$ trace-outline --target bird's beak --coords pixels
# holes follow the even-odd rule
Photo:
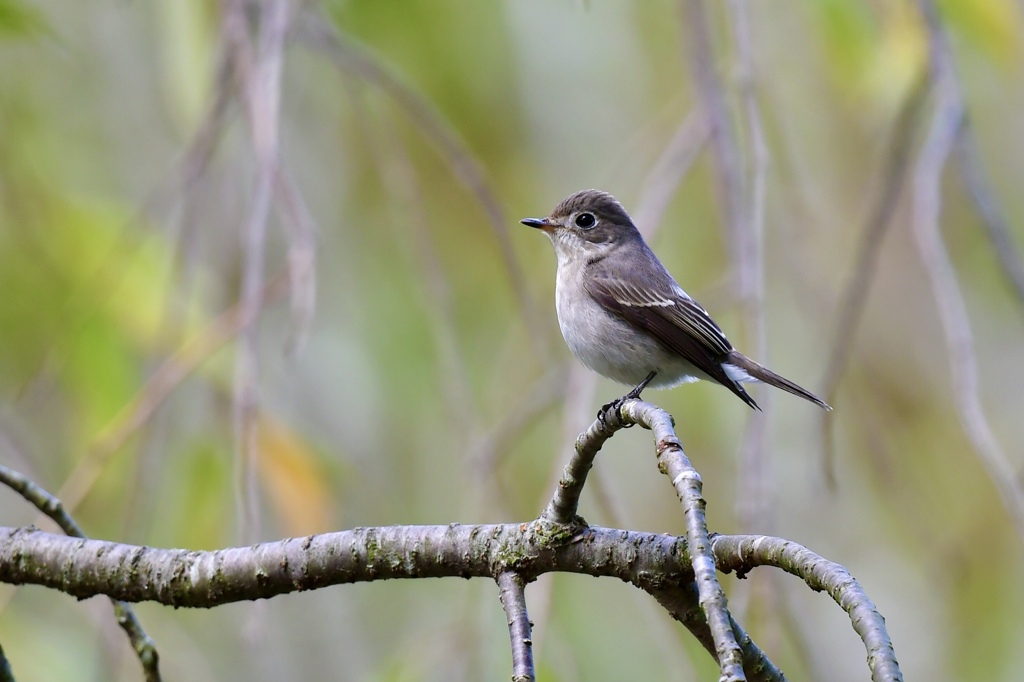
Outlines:
[[[549,218],[523,218],[520,222],[525,225],[546,231],[549,231],[557,226],[557,223]]]

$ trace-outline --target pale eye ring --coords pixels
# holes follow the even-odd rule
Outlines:
[[[582,212],[576,216],[574,222],[576,226],[582,229],[589,229],[595,226],[597,222],[596,218],[592,213],[586,212]]]

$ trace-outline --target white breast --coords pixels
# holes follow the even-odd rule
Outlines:
[[[560,258],[556,281],[556,308],[561,332],[571,351],[584,365],[602,375],[624,384],[637,385],[652,371],[658,373],[650,387],[663,388],[708,377],[643,331],[633,328],[619,318],[609,313],[590,297],[584,286],[585,260]]]

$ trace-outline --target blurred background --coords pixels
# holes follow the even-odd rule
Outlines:
[[[559,336],[553,302],[555,261],[549,242],[517,219],[543,215],[572,191],[597,186],[620,198],[679,282],[713,314],[737,347],[827,398],[836,409],[828,415],[789,395],[752,388],[765,413],[754,414],[725,389],[704,383],[644,395],[675,415],[678,433],[703,479],[712,531],[776,534],[799,542],[852,570],[885,617],[907,679],[1012,680],[1024,664],[1024,507],[1021,503],[1024,394],[1024,287],[1012,284],[1023,230],[1024,14],[1013,0],[937,1],[940,20],[929,31],[918,3],[901,0],[794,2],[431,2],[170,0],[131,2],[0,1],[0,460],[63,498],[89,536],[128,543],[208,549],[359,526],[528,521],[540,513],[575,438],[602,404],[625,390],[578,367]],[[492,582],[444,580],[360,584],[202,611],[140,604],[136,611],[159,648],[165,679],[507,680],[511,664],[505,620]],[[615,581],[549,574],[527,589],[541,680],[713,679],[715,664],[647,595]],[[139,665],[102,598],[81,602],[39,587],[0,588],[0,639],[18,680],[139,680]],[[735,614],[791,679],[867,680],[864,649],[842,610],[792,577],[764,568],[746,580],[724,579]],[[619,433],[600,455],[580,508],[589,523],[676,534],[685,532],[678,500],[656,466],[647,432]],[[0,491],[1,524],[54,526],[6,488]],[[970,122],[951,151],[948,121],[962,101]]]

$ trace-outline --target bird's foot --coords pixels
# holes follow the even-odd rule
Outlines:
[[[625,395],[602,406],[597,415],[597,419],[604,425],[607,425],[606,416],[613,409],[617,419],[622,428],[629,428],[633,426],[633,422],[625,425],[621,411],[622,406],[627,400],[639,399],[643,390],[655,376],[656,372],[650,372],[644,380]]]
[[[621,408],[625,401],[632,398],[628,395],[619,398],[603,405],[597,414],[597,418],[603,425],[607,425],[607,415],[613,411],[618,422],[622,428],[630,428],[635,424],[629,423],[623,423],[623,416],[621,412]]]

